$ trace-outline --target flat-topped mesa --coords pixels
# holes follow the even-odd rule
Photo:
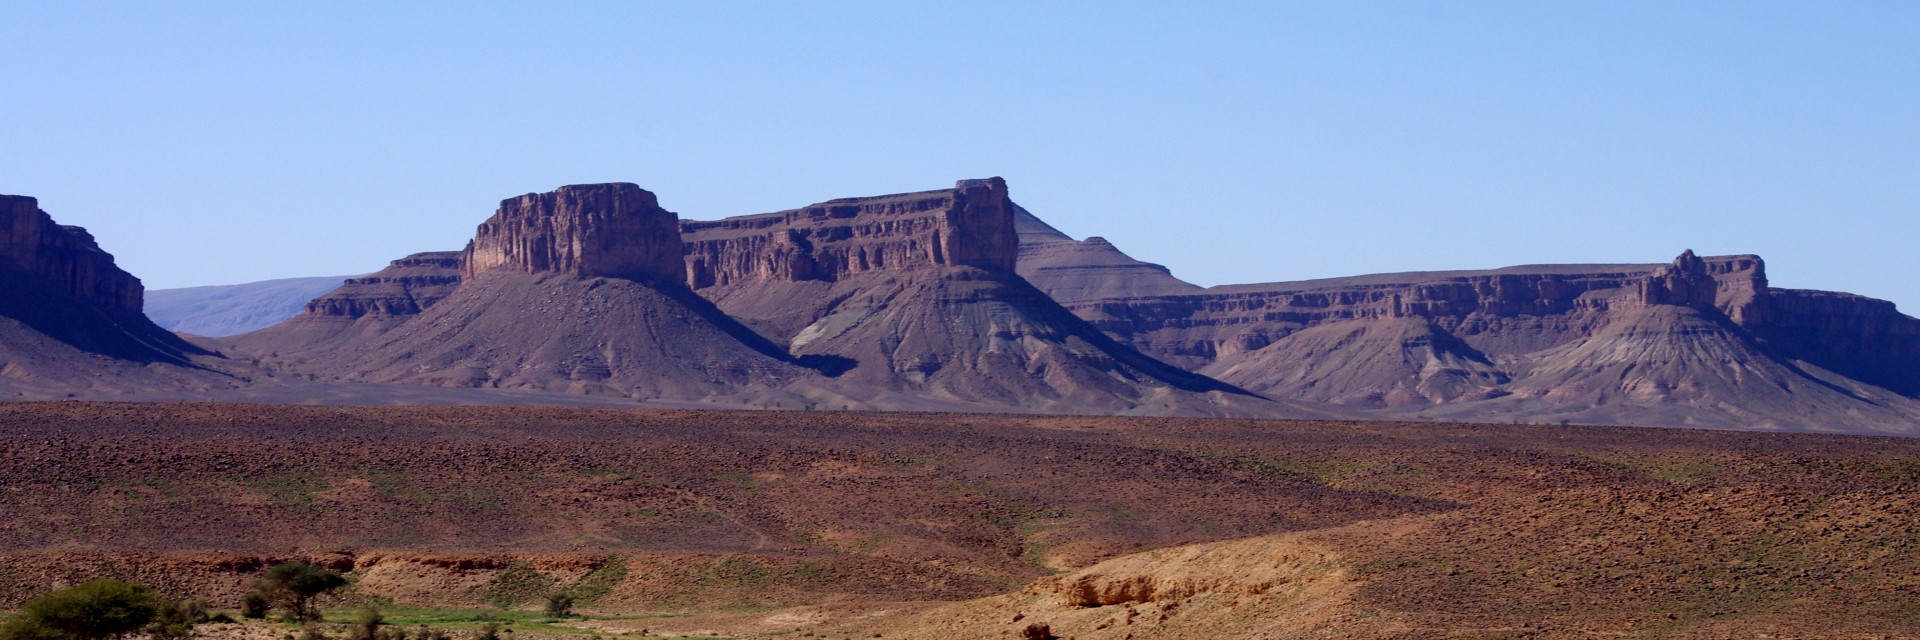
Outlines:
[[[1005,181],[998,177],[981,180],[960,180],[953,189],[829,201],[793,210],[706,222],[687,221],[680,224],[687,248],[688,283],[696,289],[751,280],[801,281],[812,280],[835,281],[845,276],[869,272],[909,270],[945,266],[973,267],[995,274],[1012,275],[1019,250],[1014,225],[1015,206],[1009,199]]]
[[[0,195],[0,259],[11,261],[15,267],[46,278],[60,289],[80,300],[101,306],[115,314],[140,315],[143,305],[144,289],[140,280],[118,267],[112,256],[101,249],[90,234],[81,227],[57,225],[49,215],[39,209],[35,197]]]
[[[629,183],[567,185],[549,193],[525,195],[503,201],[494,216],[479,226],[475,237],[464,252],[463,277],[470,278],[494,271],[535,274],[558,273],[589,277],[608,277],[681,283],[685,278],[684,250],[680,237],[677,215],[660,207],[654,194]]]
[[[308,303],[304,312],[310,316],[357,318],[369,316],[405,316],[417,314],[451,293],[462,281],[463,251],[417,253],[391,262],[388,267],[368,276],[346,279],[339,288]]]

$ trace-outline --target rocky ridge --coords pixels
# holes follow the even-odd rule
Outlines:
[[[1253,412],[1287,413],[1296,409],[1270,404],[1225,384],[1165,364],[1120,345],[1065,310],[1014,272],[1019,258],[1016,211],[1003,179],[960,180],[953,189],[830,201],[788,211],[703,222],[683,222],[690,285],[721,308],[796,354],[842,358],[853,365],[841,379],[888,391],[1031,411],[1216,413]]]

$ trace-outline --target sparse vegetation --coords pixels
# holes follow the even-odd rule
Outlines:
[[[41,596],[28,602],[0,628],[0,640],[98,640],[121,637],[146,628],[160,612],[161,604],[153,592],[146,587],[109,579],[99,579]]]
[[[559,591],[548,595],[545,601],[544,612],[548,618],[562,618],[569,617],[573,614],[574,598],[570,593]]]
[[[312,606],[313,599],[347,585],[345,577],[338,573],[311,563],[297,562],[277,565],[269,569],[255,585],[255,593],[280,607],[288,620],[310,621],[319,619],[319,611]]]

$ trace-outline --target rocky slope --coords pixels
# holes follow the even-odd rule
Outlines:
[[[116,393],[176,386],[200,388],[231,383],[193,363],[193,358],[210,354],[151,323],[142,313],[143,286],[139,280],[118,267],[83,228],[58,225],[28,196],[0,196],[0,395],[16,397],[58,397],[75,393]]]
[[[842,359],[851,367],[840,379],[902,394],[1028,410],[1073,413],[1219,413],[1288,411],[1214,380],[1174,368],[1119,344],[1072,315],[1017,274],[1016,206],[1009,198],[1004,180],[961,180],[953,189],[830,201],[788,211],[705,222],[683,222],[688,281],[697,292],[794,353]]]
[[[1142,294],[1112,282],[1115,251],[1083,256],[1058,251],[1064,240],[1039,229],[1022,236],[1023,251],[1054,256],[1051,263],[1021,266],[1073,312],[1114,337],[1152,355],[1263,394],[1412,416],[1502,420],[1604,422],[1672,426],[1910,432],[1920,425],[1920,320],[1900,314],[1889,303],[1846,294],[1774,289],[1767,285],[1764,262],[1757,256],[1696,257],[1689,251],[1669,265],[1539,265],[1483,271],[1405,273]],[[1133,267],[1123,271],[1149,291],[1173,287],[1164,272]]]
[[[629,183],[571,186],[505,200],[463,252],[416,254],[311,302],[302,315],[274,327],[232,339],[231,343],[297,374],[320,379],[534,390],[648,399],[798,398],[775,389],[812,372],[687,289],[676,215],[659,207],[654,195]]]

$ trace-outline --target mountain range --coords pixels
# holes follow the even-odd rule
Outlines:
[[[1386,274],[1297,282],[1199,287],[1095,237],[1075,241],[1014,202],[1004,180],[961,180],[952,189],[834,200],[783,211],[706,221],[684,220],[632,183],[577,185],[506,199],[463,249],[407,255],[374,274],[144,293],[83,231],[54,225],[31,198],[5,197],[7,317],[0,390],[14,397],[251,397],[283,402],[557,402],[654,403],[776,408],[990,411],[1268,417],[1355,417],[1920,434],[1920,322],[1882,301],[1849,294],[1772,288],[1760,257],[1681,255],[1669,263],[1525,266],[1491,270]],[[146,305],[175,335],[139,314]]]

